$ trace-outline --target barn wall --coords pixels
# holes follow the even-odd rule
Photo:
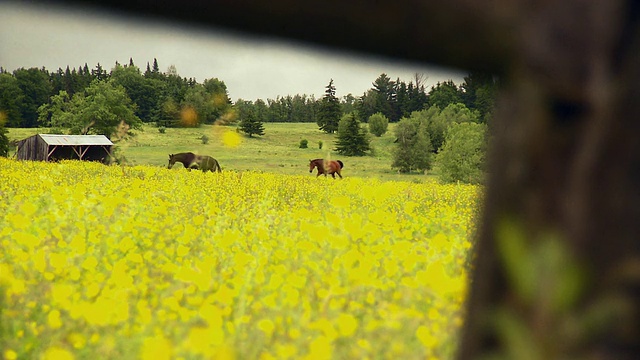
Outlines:
[[[46,160],[47,150],[47,144],[37,134],[26,139],[22,140],[18,143],[17,160],[38,160],[42,161]]]

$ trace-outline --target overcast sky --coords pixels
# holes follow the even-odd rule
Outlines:
[[[333,77],[337,96],[341,97],[349,93],[359,96],[372,86],[372,82],[384,72],[393,80],[397,78],[409,83],[415,73],[425,74],[427,86],[451,79],[459,85],[465,74],[454,70],[386,59],[358,56],[271,39],[247,36],[206,28],[153,21],[147,19],[102,14],[92,10],[82,10],[42,5],[30,5],[0,0],[0,66],[11,72],[17,68],[46,67],[49,71],[87,65],[93,69],[99,62],[108,72],[117,62],[127,65],[130,57],[142,71],[157,58],[161,72],[165,72],[170,65],[175,65],[180,76],[194,78],[200,83],[209,78],[218,78],[226,83],[232,101],[240,98],[252,100],[299,94],[314,94],[318,99],[323,95],[325,87]]]

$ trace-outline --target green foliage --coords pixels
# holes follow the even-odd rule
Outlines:
[[[397,169],[401,172],[407,173],[413,170],[427,170],[431,168],[432,162],[432,148],[428,131],[428,124],[423,112],[414,112],[410,118],[402,118],[395,129],[395,133],[397,145],[393,152],[393,160],[392,167]]]
[[[36,68],[26,69],[22,68],[14,71],[14,75],[23,95],[21,106],[21,121],[20,127],[33,127],[37,126],[38,114],[38,107],[42,104],[47,102],[51,93],[51,86],[47,73]]]
[[[464,102],[462,100],[462,92],[456,84],[451,80],[442,83],[438,82],[435,86],[433,86],[429,92],[428,97],[428,106],[436,106],[440,109],[444,109],[451,104]]]
[[[6,157],[8,156],[9,148],[9,140],[7,136],[7,131],[5,127],[4,126],[4,119],[2,119],[2,115],[0,112],[0,156]]]
[[[161,126],[159,127],[158,128],[158,132],[162,134],[166,133],[166,127],[162,126]]]
[[[455,123],[470,122],[478,122],[478,113],[470,111],[463,103],[453,103],[448,105],[441,111],[439,111],[437,106],[433,106],[427,110],[425,116],[429,118],[428,128],[431,138],[432,145],[435,152],[439,152],[445,140],[445,135],[450,126]]]
[[[323,142],[324,141],[320,140],[319,139],[318,144],[319,149],[322,149],[323,147]]]
[[[125,90],[135,107],[135,114],[144,122],[157,121],[160,115],[160,111],[162,103],[163,95],[166,91],[166,84],[161,80],[143,76],[140,71],[136,66],[130,66],[124,67],[117,64],[111,73],[111,79],[114,85],[121,85]]]
[[[371,150],[370,143],[370,139],[369,139],[365,129],[361,127],[355,113],[351,113],[344,116],[340,121],[338,128],[338,138],[336,142],[336,151],[340,154],[348,156],[364,156],[366,152]]]
[[[371,133],[378,137],[379,137],[386,133],[388,128],[388,124],[389,122],[388,118],[381,113],[378,112],[370,116],[368,121],[369,131]]]
[[[445,182],[461,182],[475,184],[482,182],[483,176],[483,168],[486,150],[486,125],[468,122],[462,123],[454,123],[448,129],[445,138],[445,143],[436,158],[437,164],[440,170],[441,180]]]
[[[308,148],[308,141],[305,139],[301,139],[303,140],[300,140],[299,148],[306,148],[304,149]]]
[[[325,94],[323,98],[320,102],[317,118],[317,123],[320,129],[321,130],[327,133],[333,133],[337,131],[341,112],[340,102],[339,101],[335,94],[335,87],[332,78],[326,88]]]
[[[397,120],[394,103],[395,93],[395,82],[391,80],[387,74],[383,73],[373,82],[373,106],[375,113],[381,113],[388,119],[392,119]]]
[[[51,98],[51,103],[43,105],[38,109],[39,119],[43,124],[54,127],[67,128],[71,134],[103,134],[109,138],[117,133],[119,126],[125,126],[132,129],[141,129],[142,121],[133,113],[133,106],[123,87],[114,85],[110,82],[94,80],[84,93],[76,93],[71,99],[64,90]]]
[[[498,86],[498,82],[493,74],[481,71],[471,71],[468,76],[464,78],[464,83],[459,87],[464,90],[462,98],[468,109],[478,111],[480,121],[487,123],[487,119],[491,116],[491,112],[494,104]]]
[[[178,104],[172,97],[167,97],[164,101],[161,106],[159,119],[156,124],[161,127],[175,127],[180,125],[180,108]]]
[[[209,142],[209,137],[205,134],[203,134],[200,138],[202,142],[202,144],[208,144]]]
[[[23,124],[21,111],[23,103],[24,96],[15,77],[8,73],[0,73],[0,108],[2,112],[4,120],[7,121],[2,125],[10,127],[19,127]]]
[[[255,108],[242,106],[242,102],[240,100],[236,105],[236,110],[240,119],[239,127],[240,131],[245,133],[250,137],[255,134],[256,135],[264,135],[264,126],[261,120],[257,116]]]

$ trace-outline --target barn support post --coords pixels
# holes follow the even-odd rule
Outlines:
[[[47,146],[47,151],[45,161],[49,161],[50,158],[53,153],[54,153],[58,146],[56,145],[52,146]],[[48,149],[51,148],[51,150]]]
[[[110,150],[110,146],[108,147],[104,145],[102,145],[102,147],[105,151],[108,156],[108,158],[112,158],[113,157]]]
[[[79,160],[83,160],[84,156],[90,147],[91,146],[85,146],[83,151],[83,146],[81,145],[77,145],[79,146],[72,146],[73,151],[75,152],[79,159]]]

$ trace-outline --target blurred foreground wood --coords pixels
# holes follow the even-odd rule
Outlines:
[[[490,71],[502,77],[504,85],[494,118],[488,185],[477,244],[472,282],[459,356],[462,360],[494,354],[502,358],[580,358],[627,359],[640,355],[640,175],[640,6],[636,1],[544,0],[518,0],[350,1],[238,0],[159,2],[148,0],[81,1],[139,14],[262,34],[275,35],[327,46],[463,68]],[[526,291],[527,286],[536,290],[533,296]],[[532,284],[517,282],[527,277]],[[524,255],[516,250],[521,245]]]

